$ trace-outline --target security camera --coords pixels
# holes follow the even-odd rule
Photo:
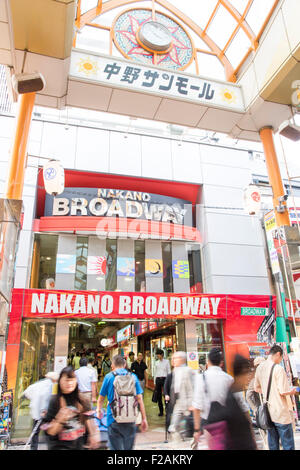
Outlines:
[[[279,134],[295,142],[300,140],[300,127],[295,124],[290,122],[291,121],[285,121],[279,128]]]
[[[21,73],[23,74],[17,74],[12,76],[12,85],[14,90],[19,94],[38,92],[43,90],[45,86],[45,80],[41,73],[35,73],[27,74]]]
[[[286,194],[278,198],[278,200],[280,203],[285,202],[288,200],[288,195]]]

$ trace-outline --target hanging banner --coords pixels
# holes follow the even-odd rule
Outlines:
[[[114,292],[74,291],[26,289],[13,289],[12,316],[22,313],[22,318],[103,318],[140,320],[145,319],[155,321],[159,320],[176,319],[218,318],[223,319],[234,316],[242,319],[241,310],[248,303],[254,308],[265,308],[269,301],[269,296],[236,296],[197,294],[178,294]]]

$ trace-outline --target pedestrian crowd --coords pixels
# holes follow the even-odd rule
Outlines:
[[[200,372],[192,370],[187,364],[187,353],[180,351],[174,352],[171,363],[164,356],[163,350],[156,350],[157,358],[154,369],[154,388],[151,400],[158,405],[159,416],[165,416],[167,437],[176,445],[182,440],[191,439],[191,448],[198,449],[204,438],[210,450],[256,450],[255,428],[259,431],[265,449],[274,450],[295,450],[294,438],[295,422],[292,397],[298,392],[289,383],[287,373],[282,365],[283,349],[275,344],[270,349],[267,359],[258,356],[253,363],[247,358],[237,353],[232,364],[232,375],[225,373],[222,351],[213,347],[208,354],[205,370]],[[148,381],[147,367],[141,352],[135,357],[133,351],[126,360],[122,355],[115,355],[111,361],[107,354],[101,362],[103,381],[98,392],[99,364],[95,360],[75,355],[69,365],[61,370],[60,374],[49,372],[45,378],[27,388],[23,395],[30,400],[33,429],[30,438],[30,448],[35,451],[38,447],[38,437],[41,429],[45,432],[49,449],[62,450],[101,448],[103,429],[107,429],[107,445],[110,450],[133,450],[137,431],[147,432],[148,426],[144,397],[145,387]],[[54,383],[57,388],[53,394]]]

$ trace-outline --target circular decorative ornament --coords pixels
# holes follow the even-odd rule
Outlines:
[[[172,45],[172,35],[168,28],[162,24],[156,21],[150,21],[143,24],[139,29],[137,33],[137,39],[141,46],[146,50],[151,52],[160,53],[167,53]]]
[[[152,64],[175,70],[184,70],[189,66],[194,58],[194,50],[192,41],[190,37],[183,27],[172,18],[162,13],[155,12],[155,21],[152,16],[152,10],[148,9],[131,9],[120,14],[116,19],[113,26],[113,37],[115,45],[125,58],[147,65]]]

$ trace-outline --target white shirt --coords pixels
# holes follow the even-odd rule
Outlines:
[[[155,368],[154,379],[156,380],[157,377],[167,377],[168,374],[171,373],[171,369],[169,361],[166,359],[162,359],[164,360],[157,360],[155,364]]]
[[[94,371],[95,375],[95,382],[98,382],[98,374],[97,367],[93,366],[90,363],[86,366],[90,369]]]
[[[76,370],[75,373],[77,378],[78,384],[78,388],[80,392],[91,392],[92,390],[92,383],[97,382],[96,375],[94,370],[86,366],[83,366]]]
[[[41,412],[47,410],[52,392],[53,383],[51,379],[45,378],[29,386],[24,392],[25,397],[30,400],[30,405],[31,415],[34,420],[39,420],[41,417]]]
[[[228,391],[233,382],[233,378],[219,367],[215,366],[210,366],[205,373],[205,383],[203,378],[203,374],[197,374],[195,382],[194,395],[192,405],[195,408],[200,410],[202,419],[207,419],[209,412],[211,402],[216,401],[224,406],[227,398]],[[204,385],[206,382],[207,393],[205,393]]]

